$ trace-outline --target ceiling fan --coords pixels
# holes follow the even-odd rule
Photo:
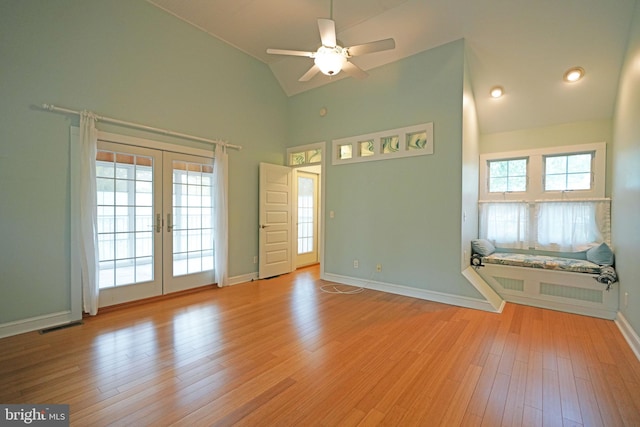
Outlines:
[[[319,72],[329,76],[333,76],[338,74],[342,70],[353,77],[361,79],[367,77],[368,74],[358,66],[349,61],[350,58],[370,53],[393,49],[395,48],[395,42],[393,38],[385,39],[357,45],[349,47],[344,47],[337,45],[335,23],[334,19],[318,18],[318,26],[322,45],[315,52],[279,49],[267,49],[268,54],[299,56],[308,57],[314,59],[314,65],[298,80],[301,82],[307,82]],[[331,6],[331,17],[333,6],[332,1]]]

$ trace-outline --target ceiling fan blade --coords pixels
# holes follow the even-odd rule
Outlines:
[[[317,74],[320,70],[318,66],[314,64],[302,77],[300,77],[298,81],[303,82],[309,81],[312,78]]]
[[[318,24],[321,41],[323,46],[330,47],[336,47],[336,39],[335,22],[330,19],[318,18]]]
[[[301,51],[292,50],[280,49],[267,49],[267,53],[269,54],[286,55],[294,56],[313,57],[314,53],[313,52]]]
[[[350,56],[357,56],[370,53],[393,49],[395,48],[395,42],[393,38],[388,39],[380,40],[354,46],[348,47],[347,50]]]
[[[359,67],[351,62],[348,61],[343,65],[342,70],[349,75],[358,79],[363,79],[367,77],[369,73],[367,73]]]

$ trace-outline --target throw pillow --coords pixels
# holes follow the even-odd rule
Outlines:
[[[603,242],[603,243],[588,250],[586,254],[587,260],[596,264],[609,266],[613,265],[614,261],[614,255],[612,251],[607,244]]]
[[[496,249],[492,243],[487,240],[483,239],[475,239],[471,241],[472,252],[478,254],[482,256],[486,256],[490,255],[495,252]]]

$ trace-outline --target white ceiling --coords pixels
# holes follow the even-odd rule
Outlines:
[[[634,7],[636,0],[335,0],[332,9],[339,39],[345,47],[391,37],[396,40],[396,50],[365,55],[351,60],[362,68],[368,70],[461,38],[467,41],[469,66],[482,134],[578,121],[611,118]],[[317,18],[330,18],[330,0],[147,0],[155,5],[268,64],[285,92],[290,96],[346,77],[344,73],[332,78],[319,74],[309,82],[301,83],[296,80],[313,64],[310,58],[267,55],[266,48],[275,48],[314,51],[319,45]],[[563,74],[570,66],[582,66],[586,71],[586,77],[577,84],[562,83]],[[505,87],[505,95],[497,100],[489,97],[489,90],[494,84]]]

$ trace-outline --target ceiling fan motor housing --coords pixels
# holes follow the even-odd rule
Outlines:
[[[334,75],[339,73],[347,60],[345,49],[339,46],[332,47],[322,46],[315,52],[314,61],[322,73],[326,75]]]

